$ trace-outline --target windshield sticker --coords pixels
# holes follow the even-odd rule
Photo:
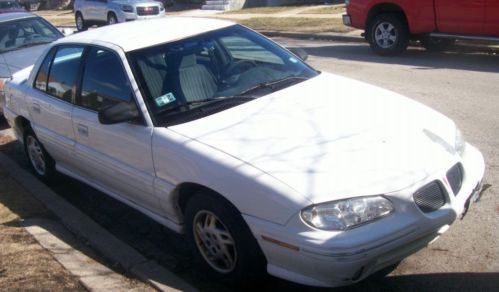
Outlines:
[[[290,56],[289,61],[293,63],[297,63],[298,61],[296,58],[292,57],[291,58]]]
[[[155,98],[155,102],[158,107],[161,107],[166,105],[170,103],[175,101],[176,99],[173,94],[173,93],[169,92],[171,93],[166,93],[165,95]]]

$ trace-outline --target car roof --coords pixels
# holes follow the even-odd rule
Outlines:
[[[12,20],[25,18],[34,17],[38,17],[38,16],[32,13],[28,12],[9,12],[11,13],[6,13],[0,14],[0,23]]]
[[[234,23],[229,21],[216,19],[189,17],[171,17],[167,16],[162,18],[143,20],[123,23],[107,26],[68,36],[57,41],[58,44],[69,43],[91,43],[100,42],[113,44],[119,46],[126,52],[186,38],[192,36],[233,25]]]

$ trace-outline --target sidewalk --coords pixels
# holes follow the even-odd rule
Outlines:
[[[11,129],[7,128],[4,118],[0,118],[0,286],[2,290],[85,291],[156,291],[196,291],[191,286],[151,260],[147,259],[126,244],[120,241],[77,209],[58,196],[7,156],[19,152],[21,144],[16,141]]]

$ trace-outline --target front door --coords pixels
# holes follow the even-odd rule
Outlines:
[[[87,52],[81,83],[81,93],[77,95],[77,99],[73,114],[73,126],[76,137],[75,151],[78,159],[82,162],[78,169],[89,179],[106,190],[153,211],[157,210],[159,205],[153,190],[154,170],[151,151],[151,143],[153,128],[146,126],[141,119],[133,122],[127,122],[111,125],[100,124],[98,117],[98,111],[121,102],[130,103],[135,103],[133,91],[123,66],[121,58],[113,51],[97,47],[91,47]]]
[[[435,0],[435,6],[438,30],[443,33],[466,34],[471,34],[475,35],[480,34],[484,34],[486,0]]]
[[[489,36],[498,37],[499,37],[499,1],[495,0],[487,0],[486,19],[485,30],[485,34]]]

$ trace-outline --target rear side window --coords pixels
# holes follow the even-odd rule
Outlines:
[[[47,83],[50,66],[54,55],[55,49],[52,49],[47,55],[44,60],[41,66],[40,67],[39,71],[35,80],[35,88],[36,88],[42,91],[46,91],[47,89]]]
[[[47,89],[47,93],[48,93],[65,101],[72,102],[73,90],[75,88],[76,78],[79,69],[84,48],[82,47],[61,47],[57,50],[50,68]]]
[[[87,108],[97,111],[116,104],[120,102],[131,102],[132,92],[128,79],[121,62],[117,55],[110,51],[99,48],[92,48],[87,55],[86,60],[81,89],[81,94],[80,105]]]

